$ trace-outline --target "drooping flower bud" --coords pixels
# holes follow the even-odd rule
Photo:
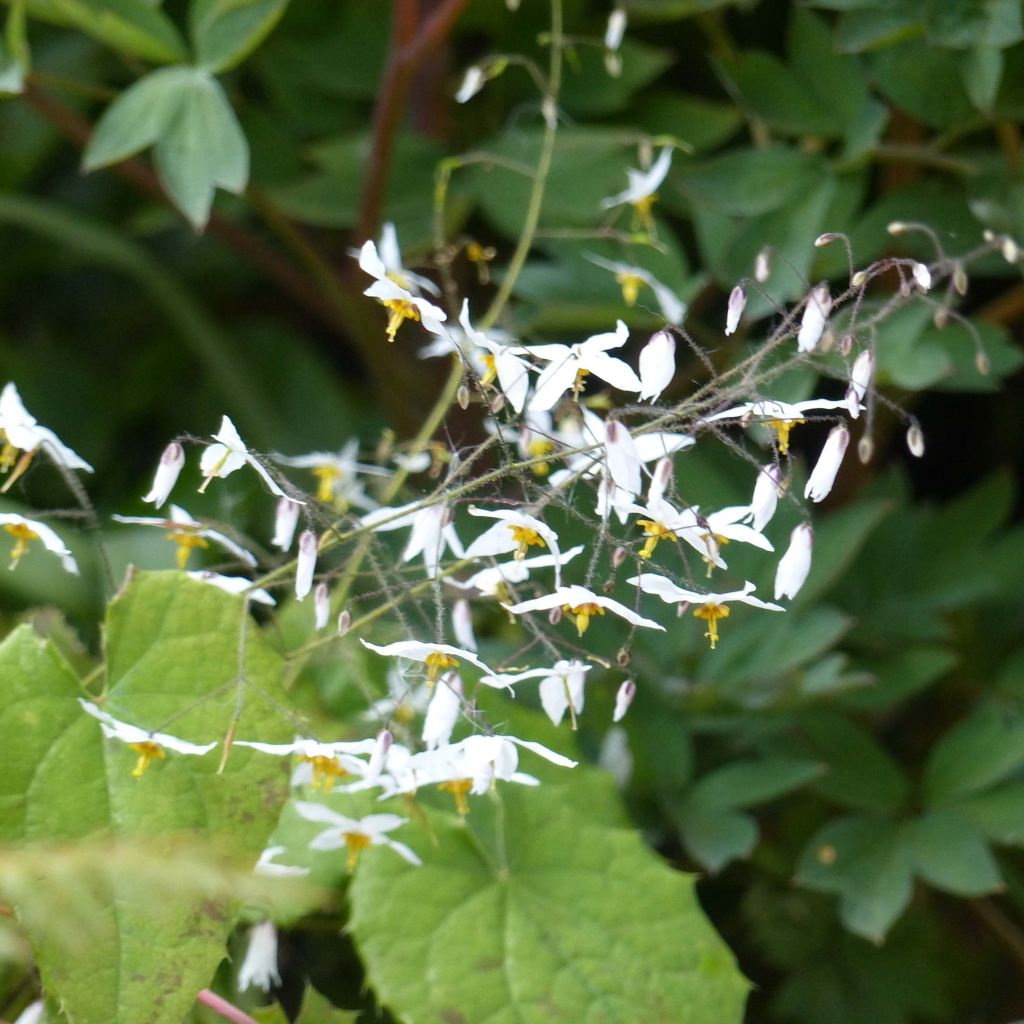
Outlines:
[[[807,298],[797,339],[798,352],[811,352],[817,347],[825,328],[832,303],[830,294],[827,284],[822,284],[811,290]]]
[[[393,742],[393,735],[389,730],[385,729],[378,734],[376,745],[368,763],[365,781],[369,782],[379,778],[385,766],[388,754]]]
[[[925,443],[923,433],[918,425],[914,422],[908,429],[906,436],[906,442],[909,450],[912,455],[918,458],[923,457],[925,450]]]
[[[638,397],[641,401],[649,398],[655,402],[671,381],[675,372],[675,339],[669,331],[661,330],[654,334],[641,352],[639,358],[639,375],[642,387]]]
[[[150,492],[141,500],[153,503],[158,510],[167,500],[185,463],[185,456],[183,448],[178,442],[172,442],[167,446],[162,454]]]
[[[806,484],[804,497],[816,502],[822,501],[831,491],[850,439],[849,430],[841,424],[832,428],[816,464]]]
[[[307,596],[312,588],[312,583],[316,564],[318,544],[316,534],[311,530],[306,530],[299,536],[295,589],[296,599],[302,601]]]
[[[922,292],[927,292],[931,287],[932,281],[932,277],[928,267],[919,262],[912,262],[912,274],[915,282]]]
[[[286,552],[291,546],[298,521],[300,511],[300,507],[298,503],[288,498],[280,498],[277,504],[275,516],[274,533],[271,545]]]
[[[330,606],[329,589],[327,583],[322,582],[316,586],[314,594],[315,628],[318,632],[327,626],[330,613]]]
[[[763,284],[768,280],[771,271],[770,262],[770,254],[768,249],[762,249],[755,258],[754,273],[755,280],[759,283]]]
[[[477,65],[473,65],[467,69],[462,82],[455,96],[455,101],[461,104],[465,103],[479,92],[485,83],[486,79],[482,69]]]
[[[454,602],[451,615],[453,631],[457,646],[475,653],[478,649],[472,625],[472,616],[469,602],[465,599],[459,599]]]
[[[857,447],[858,458],[861,463],[867,465],[871,460],[874,453],[874,444],[873,440],[870,436],[866,435],[859,439]]]
[[[957,262],[954,266],[952,278],[953,287],[959,295],[965,296],[967,292],[969,283],[968,276],[964,267],[961,263]]]
[[[607,474],[616,485],[631,494],[637,494],[641,489],[641,460],[634,441],[625,425],[615,419],[609,419],[605,425],[605,445]]]
[[[851,371],[850,384],[846,396],[847,406],[850,416],[855,419],[859,418],[861,406],[873,376],[875,362],[872,350],[868,349],[860,353],[854,363]]]
[[[448,743],[459,716],[463,692],[461,680],[458,673],[452,671],[444,674],[438,682],[427,708],[423,728],[422,738],[428,750],[433,750]]]
[[[337,633],[339,637],[344,637],[351,627],[352,621],[351,613],[347,608],[339,613],[337,625]]]
[[[728,302],[726,327],[724,332],[727,336],[733,334],[736,330],[745,307],[747,299],[744,289],[738,285],[730,293]]]
[[[277,963],[278,949],[277,930],[272,921],[265,921],[250,928],[248,948],[238,976],[238,989],[243,992],[253,985],[268,993],[272,985],[280,985],[281,981]]]
[[[619,722],[625,715],[635,696],[636,690],[636,686],[633,680],[627,679],[619,686],[616,696],[615,706],[613,714],[613,722]]]
[[[804,522],[793,529],[789,546],[777,566],[774,595],[776,600],[782,597],[794,598],[803,585],[810,571],[813,542],[813,529]]]
[[[781,471],[779,467],[773,464],[764,467],[759,471],[755,485],[751,503],[752,520],[751,525],[754,530],[760,532],[772,518],[777,508],[781,479]]]

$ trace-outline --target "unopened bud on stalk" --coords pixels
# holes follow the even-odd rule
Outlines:
[[[464,383],[458,387],[456,398],[460,408],[464,410],[468,408],[470,401],[470,394],[468,386]]]
[[[613,716],[613,722],[619,722],[625,715],[635,696],[636,690],[636,686],[633,680],[627,679],[618,688]]]
[[[551,608],[548,615],[548,621],[553,626],[558,624],[562,617],[562,611],[560,607],[556,606]]]
[[[459,89],[455,95],[455,101],[461,104],[466,102],[478,93],[482,88],[486,80],[482,69],[476,64],[467,69]]]
[[[916,423],[909,426],[906,436],[906,441],[908,449],[912,455],[918,458],[923,457],[925,450],[924,434]]]
[[[770,274],[770,257],[768,249],[762,249],[757,255],[755,259],[754,270],[754,276],[756,281],[762,284],[767,281]]]
[[[185,455],[182,445],[176,442],[172,442],[165,449],[161,456],[150,492],[141,500],[153,503],[158,510],[167,500],[185,463]]]
[[[851,286],[857,288],[861,287],[867,281],[867,275],[865,271],[861,270],[855,272],[851,278]]]
[[[839,239],[841,235],[834,232],[829,232],[821,234],[817,237],[814,243],[815,247],[824,247]]]
[[[802,587],[810,571],[813,542],[813,529],[804,522],[793,529],[789,546],[779,562],[776,574],[774,596],[776,600],[785,597],[793,599]]]
[[[851,334],[844,334],[841,338],[838,345],[838,352],[844,357],[849,356],[853,346],[853,338]]]
[[[351,628],[352,620],[351,612],[346,609],[339,613],[337,625],[337,633],[339,637],[344,637]]]
[[[614,550],[611,561],[613,569],[618,569],[623,563],[628,556],[628,552],[626,548],[619,546]]]
[[[280,498],[277,504],[275,515],[274,533],[271,545],[286,552],[291,547],[299,518],[300,508],[298,503],[288,498]]]
[[[1000,249],[1001,253],[1006,261],[1011,264],[1016,264],[1020,257],[1020,248],[1014,239],[1008,236],[1004,236]]]
[[[302,601],[311,591],[317,556],[317,536],[312,530],[306,530],[300,535],[298,547],[299,551],[297,562],[295,586],[296,599]]]
[[[861,463],[866,465],[871,461],[874,451],[874,443],[870,436],[864,435],[858,442],[857,448],[858,458]]]
[[[949,311],[947,307],[943,306],[938,306],[933,315],[933,322],[936,328],[941,330],[947,326],[949,319]]]
[[[806,484],[804,497],[816,502],[822,501],[830,492],[833,486],[850,439],[849,430],[841,424],[832,428],[816,464]]]
[[[887,227],[888,233],[894,236],[900,235],[906,232],[907,226],[904,222],[898,221],[892,221]]]
[[[959,295],[965,296],[967,292],[969,283],[968,276],[964,267],[961,263],[957,262],[954,266],[952,278],[953,287]]]
[[[330,611],[330,605],[329,590],[328,586],[325,582],[321,582],[315,589],[314,595],[315,629],[319,631],[325,628],[328,622]]]
[[[915,282],[922,292],[927,292],[931,288],[932,282],[932,277],[929,268],[920,262],[912,262],[912,274]]]
[[[493,415],[499,413],[505,405],[505,396],[499,392],[490,403],[490,411]]]
[[[728,300],[727,319],[725,334],[730,335],[736,331],[747,300],[745,292],[742,287],[737,285],[732,291]]]
[[[990,371],[991,367],[989,359],[984,351],[979,350],[976,354],[975,363],[977,372],[982,375],[988,375]]]
[[[618,667],[623,668],[627,667],[630,661],[630,652],[625,648],[621,648],[616,655],[616,663]]]

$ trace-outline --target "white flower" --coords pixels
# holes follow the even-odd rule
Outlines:
[[[14,467],[13,472],[0,491],[5,493],[30,465],[36,451],[42,449],[58,465],[68,469],[80,469],[92,473],[94,468],[62,442],[53,431],[39,424],[24,407],[14,382],[8,382],[0,393],[0,472],[6,472]]]
[[[479,571],[464,581],[449,578],[448,583],[461,589],[474,589],[479,591],[481,596],[507,599],[507,585],[521,583],[529,579],[531,570],[542,567],[563,566],[584,551],[584,545],[579,545],[561,553],[560,559],[556,559],[554,555],[545,555],[498,564]]]
[[[798,352],[811,352],[816,348],[824,332],[832,304],[830,293],[827,284],[821,284],[812,290],[807,297],[797,339]]]
[[[374,755],[378,741],[372,739],[326,742],[300,737],[289,743],[267,743],[260,741],[235,740],[233,746],[255,749],[262,753],[280,757],[297,756],[298,763],[292,777],[292,785],[297,786],[308,784],[328,794],[338,780],[354,776],[365,779],[369,771],[367,763],[359,755]]]
[[[613,716],[613,722],[620,722],[625,715],[635,696],[636,690],[636,686],[633,680],[627,679],[620,686],[617,692]]]
[[[777,466],[772,464],[763,467],[759,470],[752,497],[750,508],[752,529],[761,532],[767,524],[773,517],[777,507],[781,483],[781,469]]]
[[[576,716],[583,711],[585,695],[584,688],[586,674],[592,667],[576,659],[568,661],[558,661],[541,681],[539,691],[542,707],[554,725],[559,725],[568,710],[575,729]]]
[[[641,352],[639,358],[639,375],[642,387],[638,397],[640,401],[647,399],[657,401],[663,391],[670,383],[675,373],[675,339],[669,331],[661,330],[654,334]]]
[[[651,167],[646,172],[632,168],[627,168],[628,187],[622,192],[602,200],[602,207],[608,209],[628,202],[633,206],[637,218],[647,229],[652,226],[651,208],[657,197],[656,192],[666,177],[670,168],[673,152],[670,147],[665,147]]]
[[[805,487],[804,497],[819,503],[830,493],[843,459],[850,437],[849,430],[841,424],[832,428],[819,457]]]
[[[220,429],[213,437],[216,443],[208,446],[201,456],[200,467],[204,480],[198,491],[204,492],[212,479],[226,476],[247,464],[257,471],[272,493],[280,497],[286,497],[284,492],[261,463],[248,450],[229,417],[224,414]]]
[[[295,801],[293,805],[297,813],[306,820],[328,824],[328,828],[321,832],[310,842],[309,847],[316,850],[332,850],[347,846],[348,854],[347,866],[350,872],[355,868],[360,852],[369,847],[379,845],[387,846],[396,852],[412,865],[417,866],[422,863],[419,857],[407,846],[388,837],[387,833],[407,823],[407,819],[391,814],[370,815],[359,819],[351,819],[337,813],[322,804]]]
[[[468,512],[475,516],[499,520],[470,544],[465,553],[465,558],[478,558],[514,552],[516,560],[524,560],[531,546],[549,549],[554,559],[556,581],[560,572],[560,551],[557,534],[540,519],[515,510],[486,510],[471,505]]]
[[[580,636],[587,630],[591,617],[611,611],[633,625],[664,631],[664,627],[658,623],[639,615],[621,603],[577,585],[558,587],[554,593],[513,605],[504,605],[511,614],[519,614],[532,611],[544,611],[559,607],[573,618]]]
[[[776,600],[782,597],[794,598],[802,587],[810,571],[813,542],[813,530],[808,524],[800,524],[792,531],[790,544],[778,564],[775,581],[775,595]]]
[[[850,383],[846,397],[847,406],[850,416],[855,419],[859,418],[862,403],[869,387],[873,376],[875,363],[873,350],[867,349],[859,354],[854,362],[850,376]]]
[[[915,282],[922,292],[927,292],[931,288],[932,280],[931,274],[927,266],[919,262],[913,261],[911,265],[912,275]]]
[[[379,250],[379,258],[385,269],[386,276],[401,287],[415,294],[424,291],[436,297],[440,295],[440,289],[428,278],[414,273],[403,266],[396,228],[393,222],[386,222],[382,227]]]
[[[517,354],[517,350],[474,328],[469,318],[468,300],[464,300],[458,320],[468,342],[478,350],[483,350],[480,360],[485,370],[481,376],[481,383],[485,388],[497,380],[508,402],[517,413],[522,412],[528,390],[530,364]]]
[[[528,405],[531,410],[547,410],[552,408],[569,388],[577,395],[583,390],[586,376],[593,374],[620,390],[639,393],[643,386],[635,373],[624,361],[608,355],[608,350],[621,347],[628,338],[628,328],[620,319],[615,332],[595,335],[576,345],[552,344],[531,347],[521,351],[549,363],[537,379],[535,392]]]
[[[105,736],[126,743],[139,757],[132,774],[136,778],[141,777],[150,762],[155,759],[161,759],[165,757],[164,749],[183,754],[199,756],[204,755],[217,746],[216,742],[199,745],[191,743],[165,733],[154,733],[118,720],[92,702],[79,698],[79,702],[85,712],[99,721],[102,730]]]
[[[747,299],[746,295],[742,287],[736,285],[730,294],[728,302],[726,327],[724,332],[727,336],[733,334],[736,330],[745,307]]]
[[[172,442],[165,449],[161,456],[151,489],[142,500],[153,503],[158,509],[166,502],[172,490],[185,463],[185,455],[183,447],[178,442]]]
[[[430,284],[430,291],[435,287],[425,279],[411,274],[403,268],[389,268],[372,241],[367,240],[359,253],[359,267],[377,280],[363,294],[378,300],[390,313],[387,329],[388,340],[393,342],[398,329],[405,320],[420,321],[426,328],[434,333],[443,333],[441,325],[447,318],[443,310],[413,293]],[[382,239],[382,249],[389,260],[393,260],[394,252],[389,255]]]
[[[478,646],[473,629],[472,614],[469,601],[464,598],[460,598],[453,603],[451,615],[452,628],[456,643],[464,649],[478,652]]]
[[[358,440],[352,439],[338,452],[318,451],[292,457],[275,454],[274,459],[282,464],[310,470],[317,479],[317,500],[325,504],[333,504],[341,510],[351,505],[369,510],[377,506],[366,494],[362,484],[358,477],[359,473],[381,476],[391,476],[390,471],[357,462]]]
[[[237,982],[239,991],[245,991],[254,985],[266,993],[274,985],[280,985],[281,981],[277,963],[278,949],[277,930],[272,921],[266,921],[252,927],[249,931],[249,941],[245,957],[239,970]]]
[[[454,672],[446,672],[439,680],[426,711],[421,738],[429,751],[449,743],[451,735],[458,720],[462,705],[463,689],[460,677]]]
[[[272,546],[277,547],[283,551],[287,551],[291,546],[297,526],[300,510],[299,503],[287,497],[279,498],[276,508],[273,538],[271,542]]]
[[[295,586],[296,599],[301,602],[309,593],[312,587],[318,551],[318,543],[316,535],[312,530],[304,530],[299,538]]]
[[[700,422],[706,424],[732,419],[741,420],[745,424],[753,422],[760,422],[772,429],[776,435],[778,448],[781,455],[789,451],[789,433],[794,425],[805,423],[805,412],[821,410],[831,410],[846,407],[847,403],[846,399],[838,400],[810,399],[795,403],[789,403],[776,400],[760,400],[733,407],[703,418]]]
[[[694,610],[694,616],[707,622],[708,630],[705,634],[713,651],[719,641],[718,621],[730,615],[729,602],[739,602],[766,610],[785,611],[781,606],[750,596],[755,589],[755,585],[749,581],[745,582],[743,590],[724,593],[702,593],[681,588],[666,577],[656,574],[641,574],[626,581],[640,588],[643,592],[657,595],[667,603],[685,603],[698,605]]]
[[[474,652],[444,644],[434,644],[411,640],[395,642],[384,646],[377,646],[361,638],[362,645],[381,655],[391,657],[401,657],[411,661],[426,663],[428,671],[428,680],[435,681],[442,671],[457,668],[461,660],[481,669],[488,676],[494,675],[491,669],[479,659]]]
[[[594,264],[614,273],[616,282],[621,286],[624,303],[629,307],[635,306],[642,286],[646,285],[653,291],[663,316],[671,324],[677,326],[683,322],[686,310],[685,304],[681,302],[670,288],[656,278],[645,268],[617,261],[610,261],[591,253],[585,253],[585,258]]]
[[[29,547],[29,543],[34,540],[41,541],[45,549],[60,557],[63,569],[72,574],[78,575],[77,562],[59,536],[46,524],[26,518],[16,513],[1,513],[0,523],[5,531],[16,540],[11,555],[10,569],[14,569]]]
[[[615,7],[610,13],[606,27],[604,42],[605,49],[609,51],[617,51],[621,45],[627,24],[627,13],[622,7]]]
[[[464,104],[481,90],[486,81],[484,73],[479,65],[472,65],[467,69],[462,82],[455,96],[456,103]]]
[[[330,616],[330,603],[329,588],[326,582],[322,582],[315,588],[314,599],[314,606],[315,620],[314,627],[316,631],[322,631],[326,626]]]
[[[234,577],[223,575],[211,571],[201,570],[187,572],[186,575],[194,580],[214,586],[228,593],[237,595],[244,594],[249,601],[271,606],[276,604],[275,600],[267,590],[261,588],[253,589],[253,581],[240,577]]]
[[[177,564],[179,569],[184,569],[192,550],[196,548],[208,548],[208,540],[220,546],[246,565],[252,567],[257,564],[257,558],[253,554],[219,531],[204,526],[192,517],[182,507],[172,504],[170,508],[170,518],[160,517],[142,517],[113,515],[112,519],[118,523],[157,527],[166,530],[168,539],[174,541],[177,546]]]
[[[422,552],[425,568],[431,577],[438,575],[441,560],[446,548],[450,548],[457,557],[464,558],[464,549],[454,529],[454,525],[448,522],[447,508],[441,503],[420,508],[422,502],[413,502],[404,506],[393,508],[387,507],[378,509],[362,517],[361,523],[375,531],[388,531],[411,527],[410,537],[402,556],[402,561],[408,561]]]

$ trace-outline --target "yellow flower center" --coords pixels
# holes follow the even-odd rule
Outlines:
[[[635,305],[637,301],[640,289],[644,283],[643,279],[635,274],[624,271],[616,274],[616,280],[622,287],[623,300],[627,306],[631,307]]]
[[[531,459],[539,458],[551,454],[555,449],[555,444],[551,440],[543,438],[537,438],[530,441],[526,446],[527,453]],[[546,476],[550,471],[550,464],[546,461],[534,464],[531,468],[534,474],[538,476]]]
[[[495,380],[497,376],[496,357],[492,354],[484,354],[481,358],[482,363],[486,367],[485,372],[481,380],[482,386],[486,387],[491,385]]]
[[[576,397],[585,390],[586,384],[585,378],[590,375],[591,371],[582,367],[577,370],[574,382],[572,388],[573,393]]]
[[[467,778],[439,783],[438,789],[452,794],[455,800],[457,813],[463,818],[468,815],[469,807],[467,796],[472,787],[472,780]]]
[[[323,755],[300,755],[300,761],[311,764],[313,773],[311,786],[315,789],[322,789],[325,795],[329,794],[334,785],[338,780],[349,776],[350,774],[340,763],[337,758]]]
[[[518,560],[524,559],[530,546],[547,547],[546,542],[534,528],[510,524],[509,528],[517,545],[514,558]]]
[[[26,553],[30,541],[39,539],[36,533],[24,523],[4,524],[4,529],[15,538],[16,542],[11,554],[11,562],[8,569],[13,570],[22,556]]]
[[[777,437],[778,450],[780,454],[787,454],[789,447],[789,435],[791,430],[794,426],[806,422],[803,418],[787,420],[777,419],[768,421],[767,426],[774,431]]]
[[[485,247],[474,241],[470,241],[466,247],[466,255],[468,260],[476,266],[479,282],[484,285],[488,284],[490,275],[488,263],[496,257],[496,249],[489,246]]]
[[[402,299],[381,300],[383,305],[390,310],[390,314],[386,331],[389,342],[393,342],[398,329],[405,320],[420,321],[419,310],[410,301]]]
[[[5,431],[0,430],[0,439],[4,442],[0,452],[0,472],[7,473],[15,464],[16,458],[21,450],[9,442]],[[0,489],[0,493],[6,493],[28,468],[34,455],[34,451],[27,451],[22,453],[12,474]]]
[[[708,554],[704,555],[703,559],[707,565],[707,577],[710,578],[715,567],[715,560],[719,557],[721,546],[725,545],[729,543],[729,538],[710,532],[702,533],[702,538],[708,550]]]
[[[344,833],[345,842],[348,850],[347,863],[347,870],[351,873],[355,869],[360,852],[372,845],[372,841],[370,837],[362,833],[354,832]]]
[[[657,193],[653,193],[635,201],[632,204],[636,221],[645,229],[649,231],[653,228],[653,223],[652,208],[658,197]]]
[[[592,615],[605,615],[605,609],[594,602],[588,602],[576,606],[562,605],[563,612],[573,616],[579,636],[583,635],[589,627],[589,621]]]
[[[651,520],[638,520],[638,524],[643,527],[647,538],[638,555],[644,559],[650,559],[659,541],[663,539],[677,540],[676,534],[659,521]]]
[[[142,742],[129,744],[129,748],[139,755],[136,765],[131,774],[136,778],[141,778],[150,762],[155,759],[162,759],[166,757],[164,750],[159,744],[151,741]]]
[[[311,472],[318,479],[317,494],[317,500],[322,503],[327,504],[334,502],[335,483],[344,475],[337,466],[324,464],[314,467]]]
[[[458,661],[454,658],[442,652],[434,651],[427,655],[424,660],[428,668],[428,681],[431,683],[435,682],[442,671],[449,668],[457,667]]]
[[[709,641],[711,650],[715,650],[719,639],[718,628],[718,620],[729,616],[730,608],[726,605],[708,603],[694,610],[695,617],[705,620],[708,625],[708,630],[704,635]]]
[[[176,561],[179,569],[184,569],[188,561],[191,551],[196,548],[208,548],[209,544],[205,539],[197,535],[194,530],[184,529],[177,529],[168,533],[167,538],[175,542],[177,546]]]

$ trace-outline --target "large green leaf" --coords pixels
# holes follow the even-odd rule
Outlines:
[[[212,72],[222,72],[240,63],[260,44],[273,29],[287,8],[289,0],[193,0],[190,12],[190,25],[198,64]]]
[[[172,851],[181,840],[235,860],[243,871],[251,868],[275,822],[287,790],[286,764],[236,746],[221,774],[218,750],[200,758],[167,751],[137,779],[131,774],[138,755],[120,740],[104,739],[98,723],[81,709],[79,681],[51,646],[24,625],[0,646],[0,682],[7,697],[0,721],[0,740],[6,755],[0,791],[0,838],[39,850],[37,870],[51,881],[12,900],[33,940],[44,988],[74,1024],[105,1024],[141,1020],[177,1023],[214,972],[233,921],[233,900],[222,891],[214,896],[193,877],[182,878]],[[282,701],[280,658],[265,645],[252,623],[246,628],[244,666],[239,665],[240,631],[245,613],[242,600],[178,573],[141,574],[109,607],[106,642],[108,695],[102,706],[120,720],[197,743],[223,738],[238,707],[240,673],[259,690],[246,690],[236,735],[274,741],[291,733],[263,696]],[[61,883],[83,901],[96,900],[88,938],[68,949],[68,937],[54,927],[38,901],[54,900]],[[107,848],[105,871],[97,876],[95,855],[68,879],[67,857],[46,858],[47,844],[73,840],[77,847]]]
[[[437,842],[415,844],[425,863],[417,869],[384,851],[361,864],[351,887],[352,931],[366,963],[369,980],[383,1002],[403,1018],[431,1024],[459,1021],[537,1024],[646,1021],[679,1024],[726,1024],[740,1019],[747,987],[729,952],[704,919],[693,892],[693,879],[672,871],[645,847],[636,833],[596,818],[586,810],[596,792],[601,803],[610,784],[602,777],[577,768],[565,783],[546,783],[536,791],[504,786],[493,801],[476,801],[464,825],[447,813],[427,812]]]

